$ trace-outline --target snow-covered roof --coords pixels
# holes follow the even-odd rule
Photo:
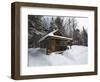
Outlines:
[[[71,40],[73,39],[71,38],[66,37],[55,35],[51,36],[53,37],[62,39]]]
[[[58,30],[59,29],[55,30],[49,33],[40,39],[39,42],[43,41],[43,40],[49,36],[62,39],[71,40],[73,39],[71,38],[66,37],[55,35],[53,34],[58,31]]]

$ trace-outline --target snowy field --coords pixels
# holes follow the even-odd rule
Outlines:
[[[81,65],[89,63],[88,62],[88,47],[82,46],[73,45],[71,49],[68,49],[61,53],[54,52],[49,55],[46,55],[46,50],[45,49],[35,48],[29,48],[28,51],[28,66],[49,66],[64,65]]]

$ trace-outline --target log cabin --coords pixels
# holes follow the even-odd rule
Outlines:
[[[70,45],[71,45],[72,39],[73,38],[64,37],[62,33],[57,29],[58,30],[55,30],[46,35],[39,40],[40,46],[40,48],[46,48],[47,55],[48,54],[49,54],[53,52],[62,51],[66,50],[68,45]],[[69,43],[70,43],[70,44],[69,44]]]

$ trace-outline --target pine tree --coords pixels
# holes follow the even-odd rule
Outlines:
[[[54,20],[53,16],[50,23],[49,32],[51,32],[56,29],[57,29],[57,27],[55,23],[55,18]]]
[[[60,17],[58,17],[55,19],[55,23],[57,27],[63,36],[65,36],[65,32],[64,23],[63,25],[64,20]]]
[[[82,41],[84,46],[88,46],[88,35],[86,30],[83,25],[82,37]]]
[[[29,15],[28,18],[28,47],[38,47],[39,45],[38,40],[40,39],[41,35],[40,36],[39,31],[43,30],[42,25],[42,19],[41,21],[42,16],[33,15]]]

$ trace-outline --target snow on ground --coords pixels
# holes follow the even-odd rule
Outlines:
[[[46,49],[36,48],[29,48],[28,53],[28,66],[49,66],[64,65],[81,65],[89,63],[88,62],[88,47],[82,46],[73,45],[71,49],[68,49],[61,53],[54,52],[48,55],[46,55]]]

